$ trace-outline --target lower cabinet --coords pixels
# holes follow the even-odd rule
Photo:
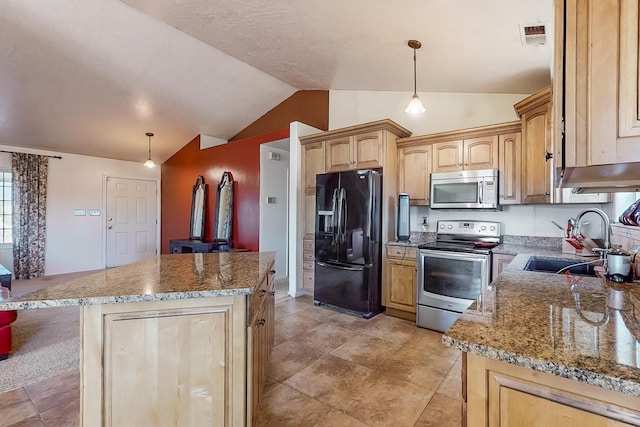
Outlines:
[[[314,251],[315,243],[313,239],[303,239],[303,275],[302,288],[308,295],[313,295],[314,289],[315,259],[315,255]]]
[[[557,427],[574,426],[605,427],[638,425],[640,421],[640,398],[525,368],[475,355],[463,353],[463,372],[466,376],[463,380],[463,400],[463,415],[466,409],[466,427],[483,427],[494,426],[499,427],[516,426],[521,427],[534,426]]]
[[[385,275],[383,283],[383,303],[386,307],[387,314],[411,320],[415,320],[416,313],[417,293],[417,247],[389,245],[386,249],[386,256],[384,260],[385,266]]]

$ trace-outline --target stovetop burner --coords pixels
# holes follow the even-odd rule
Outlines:
[[[490,251],[501,243],[501,225],[499,222],[479,221],[466,221],[462,220],[450,221],[440,220],[437,224],[437,228],[436,241],[419,245],[419,249],[444,250],[448,251],[461,252],[489,253]]]

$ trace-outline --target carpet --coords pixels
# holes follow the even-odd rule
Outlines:
[[[79,364],[79,307],[59,307],[55,308],[24,310],[19,311],[17,320],[12,324],[12,351],[7,359],[0,362],[0,393],[27,385],[56,375],[68,370],[77,368]],[[27,280],[13,280],[12,285],[12,295],[16,296],[25,294],[41,288],[56,285],[95,272],[89,271],[49,276]]]

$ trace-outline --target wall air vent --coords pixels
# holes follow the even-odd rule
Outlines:
[[[545,45],[547,40],[547,35],[546,26],[543,24],[537,24],[533,25],[520,25],[521,39],[523,46],[532,46]]]

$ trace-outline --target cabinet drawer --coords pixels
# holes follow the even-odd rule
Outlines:
[[[314,260],[314,252],[312,251],[303,251],[303,262],[307,262],[308,261],[313,262]]]
[[[303,289],[310,291],[313,291],[314,285],[314,272],[303,271]]]
[[[306,271],[314,271],[314,262],[312,261],[305,261],[307,260],[303,261],[303,270]]]
[[[313,252],[314,250],[314,242],[313,240],[305,239],[303,241],[303,251],[309,251]]]
[[[412,260],[417,261],[417,247],[399,246],[387,246],[387,257],[394,258],[403,258],[407,260]]]

